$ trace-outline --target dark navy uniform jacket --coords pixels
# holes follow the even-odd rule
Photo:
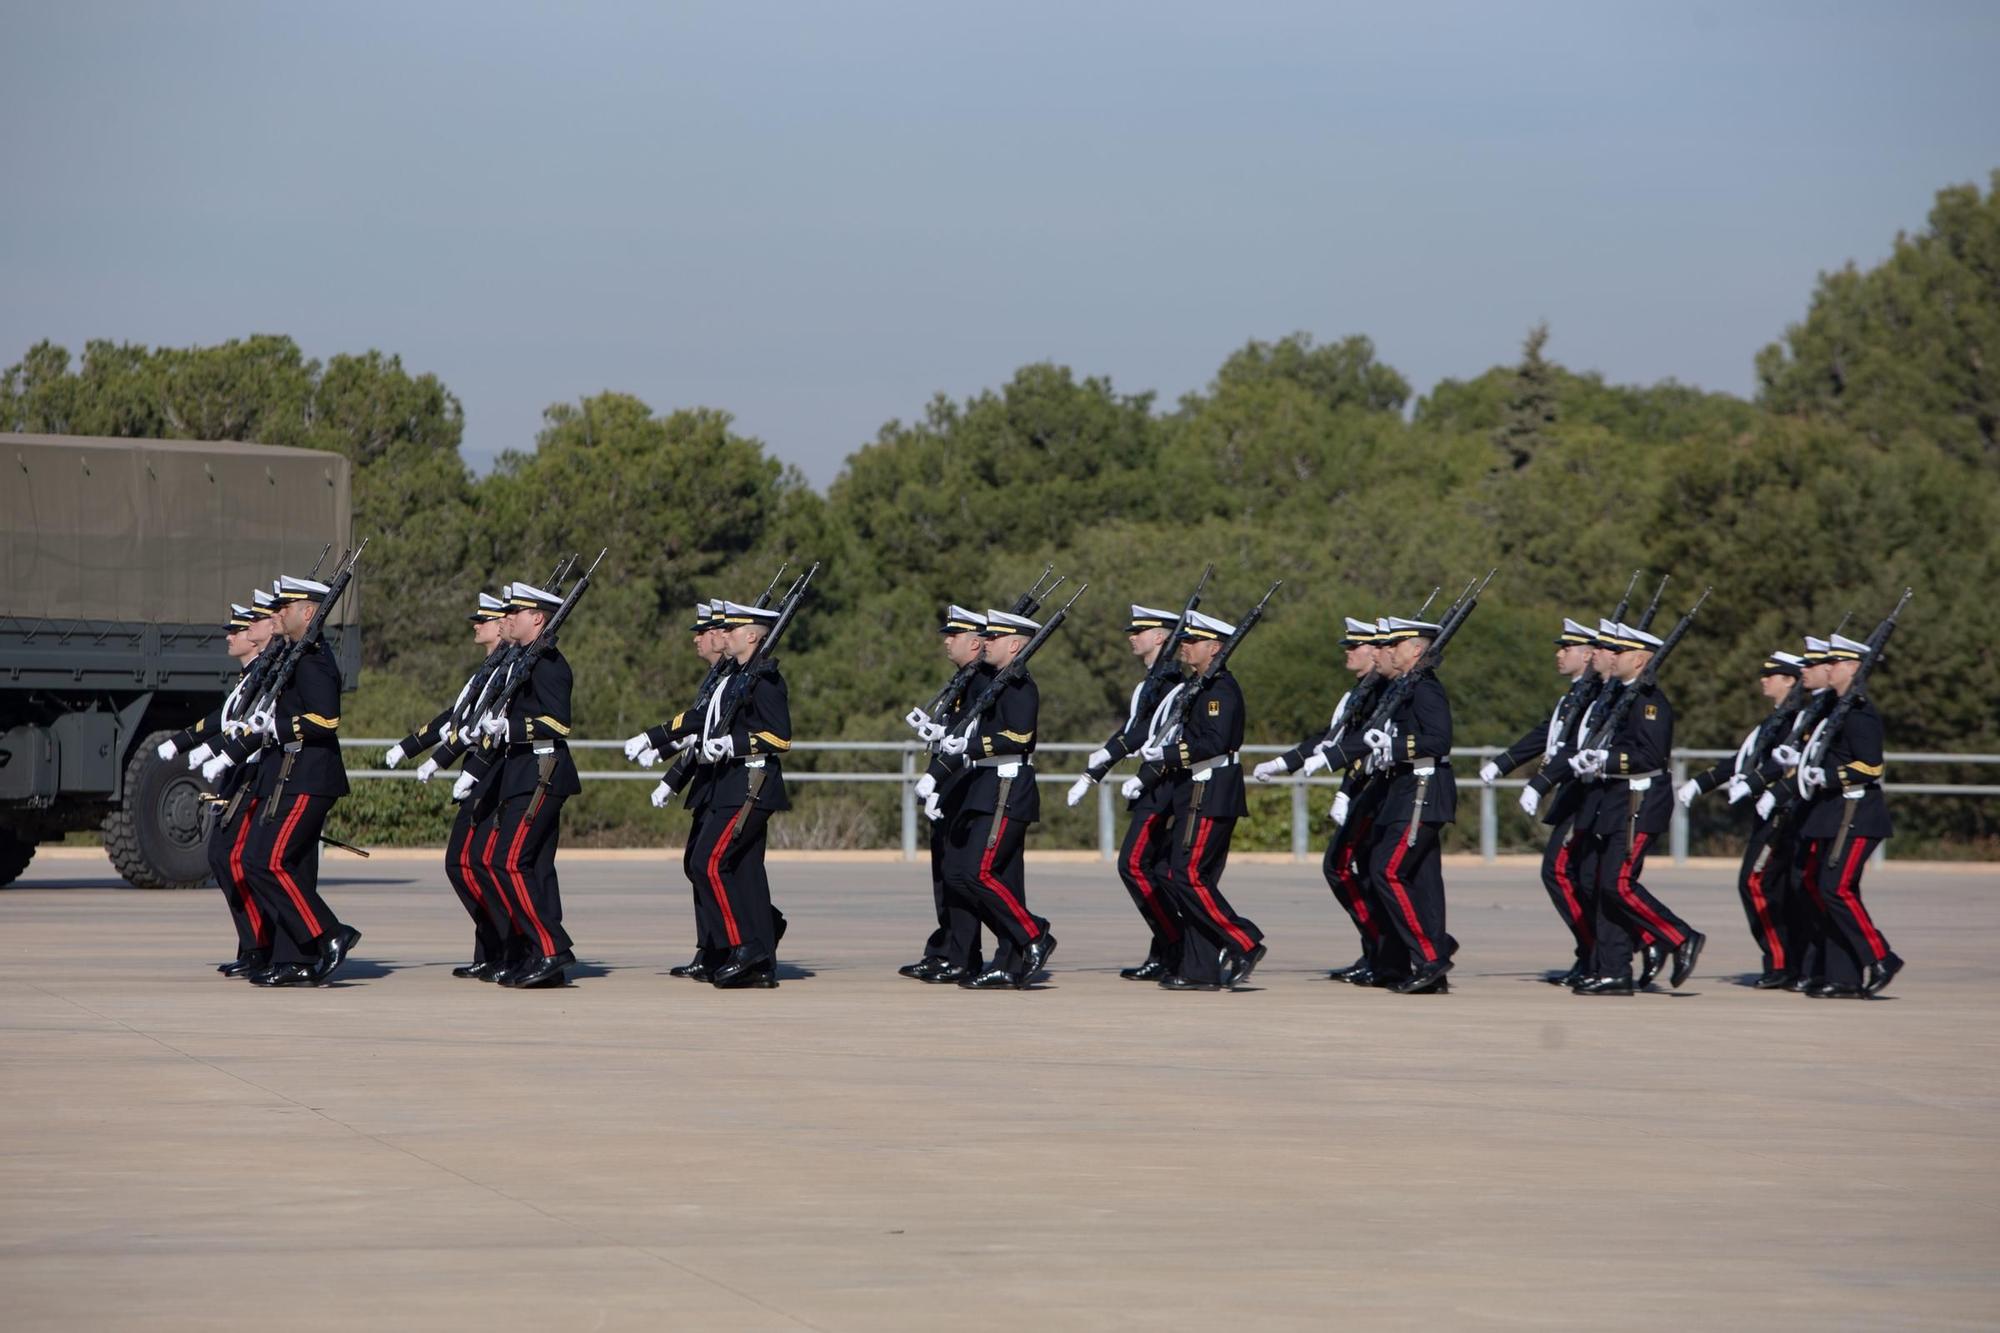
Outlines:
[[[1177,685],[1190,684],[1178,671],[1163,677],[1154,677],[1149,668],[1147,676],[1134,688],[1124,725],[1106,742],[1105,748],[1111,755],[1111,761],[1101,770],[1093,770],[1093,775],[1101,780],[1112,765],[1142,749],[1149,738],[1155,714]],[[1161,813],[1171,808],[1172,792],[1166,784],[1144,783],[1139,796],[1127,802],[1128,811],[1139,814]]]
[[[1393,763],[1380,804],[1373,817],[1378,825],[1408,823],[1414,815],[1420,824],[1449,824],[1456,819],[1456,782],[1448,759],[1454,731],[1447,693],[1432,671],[1423,670],[1389,719],[1395,730],[1392,754]],[[1370,751],[1365,737],[1366,719],[1357,719],[1330,753],[1343,767],[1364,760]],[[1417,768],[1433,768],[1427,779],[1420,778]],[[1416,806],[1420,788],[1424,799],[1420,812]]]
[[[1609,751],[1601,779],[1584,784],[1592,790],[1577,824],[1605,836],[1633,833],[1657,835],[1668,830],[1674,804],[1671,776],[1667,771],[1672,749],[1675,715],[1665,693],[1655,684],[1642,688],[1605,748]],[[1633,787],[1634,778],[1639,777],[1640,789]]]
[[[548,795],[566,797],[581,792],[580,780],[566,740],[571,728],[573,672],[559,650],[551,648],[536,660],[527,677],[509,701],[507,742],[503,757],[489,780],[499,783],[496,795],[502,801],[533,793],[540,784],[538,748],[553,748],[556,762],[550,778]]]
[[[1157,787],[1167,790],[1169,806],[1178,816],[1187,817],[1193,805],[1195,771],[1210,767],[1198,813],[1201,818],[1240,818],[1248,813],[1241,762],[1227,762],[1210,768],[1213,761],[1233,756],[1241,747],[1245,731],[1245,703],[1239,684],[1226,669],[1211,678],[1192,681],[1185,687],[1194,693],[1181,734],[1159,765],[1148,765],[1149,772],[1158,774]],[[1150,774],[1142,771],[1142,781]]]
[[[1024,671],[1003,685],[993,707],[981,718],[972,734],[972,744],[962,759],[939,754],[929,770],[941,789],[954,772],[980,759],[1020,762],[1021,768],[1009,785],[1006,816],[1028,824],[1040,820],[1039,794],[1032,767],[1039,710],[1039,690],[1031,675]],[[1001,777],[993,765],[972,766],[960,780],[959,809],[967,815],[996,814]]]
[[[1801,816],[1799,828],[1804,837],[1831,839],[1839,834],[1842,817],[1852,799],[1853,816],[1848,829],[1849,837],[1888,838],[1894,831],[1881,785],[1884,769],[1884,729],[1881,717],[1869,699],[1860,697],[1825,747],[1821,763],[1828,785],[1815,789]]]
[[[277,742],[267,746],[257,766],[253,793],[263,799],[275,793],[286,755],[283,746],[299,745],[285,784],[285,798],[300,794],[335,797],[344,795],[350,790],[338,742],[342,679],[331,652],[317,642],[299,657],[291,679],[276,701]]]
[[[731,810],[752,802],[754,808],[776,812],[790,809],[779,757],[791,749],[792,737],[787,690],[775,661],[767,658],[730,674],[719,688],[719,718],[734,712],[729,731],[734,744],[734,756],[712,767],[706,799],[714,810]],[[750,796],[753,777],[757,777],[754,803]]]

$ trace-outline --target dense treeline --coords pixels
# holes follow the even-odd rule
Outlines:
[[[1751,674],[1763,654],[1853,612],[1868,627],[1906,583],[1920,593],[1876,690],[1896,749],[2000,751],[2000,608],[2000,172],[1991,187],[1943,190],[1923,234],[1901,237],[1883,265],[1824,274],[1803,320],[1759,356],[1756,402],[1677,385],[1615,386],[1546,358],[1546,330],[1531,330],[1516,361],[1418,397],[1361,335],[1322,345],[1304,333],[1243,347],[1205,389],[1169,407],[1058,365],[1034,365],[963,403],[939,398],[857,450],[824,496],[713,408],[660,412],[620,392],[551,407],[534,445],[475,479],[461,460],[462,410],[445,386],[378,352],[312,362],[286,337],[261,336],[198,350],[90,343],[79,363],[45,342],[0,377],[0,421],[13,430],[255,440],[337,450],[356,462],[356,530],[370,535],[366,683],[348,714],[362,735],[399,733],[447,695],[470,664],[462,609],[479,587],[544,572],[562,550],[611,546],[607,571],[565,644],[580,669],[579,730],[620,738],[672,707],[698,677],[682,626],[697,596],[754,596],[781,558],[825,560],[821,591],[782,653],[802,739],[903,737],[900,716],[942,673],[930,630],[944,601],[1005,602],[1048,561],[1092,585],[1061,645],[1037,660],[1047,738],[1101,739],[1129,687],[1132,667],[1117,629],[1129,600],[1175,605],[1205,559],[1218,563],[1207,607],[1237,613],[1274,577],[1287,586],[1237,666],[1252,706],[1252,740],[1289,741],[1323,719],[1337,691],[1339,616],[1411,610],[1429,590],[1497,564],[1501,574],[1445,669],[1463,744],[1508,743],[1554,693],[1547,637],[1560,616],[1603,614],[1636,566],[1675,575],[1666,615],[1708,583],[1717,587],[1696,635],[1668,672],[1688,747],[1732,745],[1761,709]],[[885,840],[894,824],[888,792],[816,788],[788,836],[817,841]],[[2000,807],[1965,798],[1900,803],[1907,840],[1991,847]],[[662,836],[638,783],[596,786],[579,811],[579,836],[637,841]],[[376,783],[355,806],[379,837],[434,837],[442,794]],[[1251,836],[1281,840],[1283,797],[1261,803]],[[1737,814],[1698,806],[1702,836],[1727,830]],[[1085,838],[1086,821],[1064,811],[1051,836]]]

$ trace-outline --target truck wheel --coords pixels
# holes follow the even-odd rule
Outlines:
[[[0,830],[0,888],[10,884],[23,872],[32,859],[37,846],[36,842],[10,830]]]
[[[125,770],[123,802],[106,816],[103,824],[104,844],[115,869],[134,887],[149,889],[192,889],[211,882],[202,827],[201,777],[178,760],[162,762],[156,754],[158,744],[172,733],[163,730],[147,736],[137,747]]]

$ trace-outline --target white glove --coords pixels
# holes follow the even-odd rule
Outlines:
[[[927,818],[934,822],[941,820],[942,816],[941,804],[937,795],[933,792],[925,798],[923,806],[924,813]]]
[[[954,756],[964,755],[970,743],[970,737],[963,734],[953,734],[943,737],[938,743],[939,751],[944,754]]]
[[[1691,808],[1692,802],[1702,793],[1698,780],[1690,778],[1675,790],[1675,798],[1683,809]]]
[[[1726,790],[1728,803],[1732,805],[1739,803],[1750,795],[1752,788],[1748,780],[1740,775],[1736,775],[1731,778]]]
[[[1818,766],[1810,766],[1802,769],[1800,776],[1805,787],[1812,788],[1820,788],[1826,785],[1826,777],[1824,769]]]
[[[226,752],[214,756],[204,763],[201,770],[204,780],[213,783],[229,768],[233,766],[234,761]]]
[[[415,775],[419,783],[428,783],[435,775],[439,771],[440,765],[434,758],[426,758],[417,768]]]
[[[920,707],[913,707],[904,717],[905,722],[922,737],[926,727],[933,725],[927,713]]]
[[[659,750],[650,746],[642,750],[636,759],[641,767],[649,769],[659,763],[662,757]]]
[[[674,753],[684,752],[695,744],[698,738],[692,732],[675,739],[670,747]]]
[[[278,734],[277,725],[274,711],[268,709],[252,715],[248,720],[248,727],[251,732],[264,735],[275,739]]]
[[[920,802],[928,803],[935,792],[937,785],[935,777],[927,772],[918,779],[914,789],[915,795]]]
[[[1269,783],[1286,774],[1287,768],[1282,757],[1275,757],[1257,764],[1252,771],[1253,780],[1262,783]]]
[[[1336,793],[1329,811],[1330,818],[1336,825],[1343,826],[1349,814],[1350,806],[1350,797],[1345,791]]]
[[[1108,749],[1100,747],[1090,752],[1086,759],[1086,767],[1092,769],[1107,768],[1112,762],[1112,757]]]
[[[190,769],[198,769],[216,753],[210,744],[204,743],[189,753],[187,757],[187,764]]]
[[[509,723],[505,715],[489,715],[480,720],[479,727],[484,735],[503,741],[507,740],[509,733]]]
[[[477,783],[476,775],[469,773],[461,773],[454,785],[452,793],[453,799],[462,801],[471,795]]]
[[[1777,803],[1776,792],[1767,789],[1757,800],[1754,807],[1757,817],[1761,820],[1768,820]]]
[[[674,788],[669,782],[663,779],[656,786],[651,793],[649,798],[652,805],[656,808],[665,808],[674,793]]]
[[[653,748],[649,735],[644,731],[629,738],[624,742],[623,749],[624,755],[628,761],[637,761],[646,750]]]
[[[918,736],[927,744],[935,744],[944,738],[947,729],[943,725],[927,721],[918,728]]]
[[[1490,787],[1500,778],[1501,772],[1496,762],[1488,759],[1481,767],[1478,772],[1479,778],[1483,785]]]
[[[1068,790],[1066,800],[1068,805],[1073,807],[1081,802],[1095,784],[1087,775],[1077,779]]]
[[[1531,817],[1537,815],[1542,794],[1532,786],[1525,786],[1522,791],[1519,800],[1520,808]]]
[[[1150,763],[1159,763],[1163,761],[1165,756],[1165,745],[1149,742],[1141,747],[1139,754],[1143,761]]]
[[[1331,762],[1323,748],[1315,748],[1308,756],[1300,771],[1302,775],[1310,777],[1320,771],[1331,767]]]
[[[1144,785],[1138,777],[1134,776],[1125,780],[1120,789],[1122,797],[1127,800],[1136,800],[1144,794]]]
[[[1789,744],[1779,744],[1772,749],[1771,756],[1784,768],[1795,768],[1799,763],[1802,756],[1797,748]]]
[[[157,749],[158,757],[163,761],[170,761],[179,753],[178,744],[172,739],[161,742]]]
[[[735,753],[733,735],[725,734],[707,739],[703,744],[703,758],[710,763],[718,763],[733,757]]]
[[[384,766],[392,769],[397,767],[405,758],[406,754],[401,743],[397,743],[388,749],[384,757]]]
[[[1573,771],[1585,777],[1596,777],[1602,774],[1609,757],[1609,750],[1601,748],[1577,751],[1572,763]]]

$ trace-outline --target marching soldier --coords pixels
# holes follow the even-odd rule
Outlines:
[[[1131,817],[1119,854],[1118,873],[1151,937],[1145,962],[1120,970],[1124,979],[1154,981],[1177,973],[1185,926],[1167,888],[1174,837],[1173,783],[1146,786],[1126,804]],[[1069,788],[1068,805],[1075,806],[1123,758],[1139,751],[1159,728],[1162,715],[1182,681],[1179,673],[1155,673],[1154,666],[1180,618],[1178,614],[1132,603],[1126,633],[1132,653],[1140,659],[1146,672],[1132,693],[1124,725],[1086,759],[1086,773]]]
[[[1328,886],[1360,935],[1362,954],[1353,963],[1329,970],[1328,979],[1365,985],[1372,977],[1371,961],[1383,931],[1381,915],[1369,907],[1365,865],[1357,860],[1357,849],[1366,846],[1373,813],[1353,811],[1353,795],[1365,786],[1364,766],[1359,761],[1343,769],[1343,783],[1330,814],[1334,827],[1321,867]],[[1339,642],[1345,653],[1344,665],[1356,682],[1337,702],[1327,729],[1305,739],[1284,754],[1256,765],[1251,776],[1258,782],[1275,781],[1281,774],[1300,773],[1308,777],[1330,765],[1326,747],[1338,742],[1348,725],[1372,712],[1383,680],[1376,671],[1377,622],[1346,617],[1344,635]]]
[[[576,959],[564,923],[557,868],[561,809],[568,798],[581,792],[580,778],[566,741],[572,724],[573,671],[559,649],[551,644],[537,657],[510,697],[504,717],[486,717],[479,723],[498,752],[486,773],[463,772],[453,794],[475,800],[474,818],[495,820],[490,842],[499,852],[493,871],[514,911],[512,926],[520,942],[512,947],[523,960],[492,973],[493,980],[506,986],[531,989],[563,986]],[[497,623],[502,642],[525,647],[536,642],[563,597],[525,582],[514,582]]]
[[[236,957],[216,968],[224,976],[258,972],[270,964],[271,924],[249,892],[243,859],[250,829],[248,802],[238,803],[234,820],[223,819],[244,776],[243,768],[231,766],[208,798],[214,817],[207,841],[208,864],[224,897],[238,936]],[[272,641],[274,626],[264,610],[232,603],[225,639],[226,650],[242,671],[238,683],[215,711],[169,737],[156,748],[163,761],[189,751],[189,767],[198,768],[213,755],[211,743],[224,735],[224,728],[250,706],[249,692],[258,659]]]
[[[1672,749],[1674,712],[1658,684],[1640,685],[1639,678],[1664,640],[1621,623],[1601,637],[1600,668],[1624,690],[1641,690],[1604,748],[1580,750],[1554,766],[1556,781],[1573,773],[1592,785],[1578,816],[1578,828],[1587,828],[1595,841],[1596,908],[1591,974],[1572,985],[1573,993],[1584,995],[1629,995],[1635,992],[1630,961],[1641,946],[1649,952],[1647,975],[1655,974],[1669,949],[1673,960],[1671,984],[1678,989],[1692,972],[1706,939],[1664,905],[1640,880],[1646,855],[1670,823],[1673,797],[1662,778]]]
[[[337,919],[317,890],[319,838],[331,806],[349,790],[338,742],[342,680],[330,647],[316,642],[303,653],[269,716],[248,719],[255,731],[228,744],[203,770],[205,776],[250,762],[249,746],[256,746],[254,770],[242,779],[257,807],[244,850],[245,877],[261,911],[273,920],[271,963],[249,977],[258,986],[327,985],[359,941],[361,933]],[[304,638],[317,607],[332,590],[319,580],[282,576],[276,588],[275,631],[293,644]]]
[[[1008,678],[989,712],[969,731],[955,729],[939,741],[939,753],[927,774],[940,789],[962,764],[970,767],[958,785],[957,809],[948,821],[937,789],[926,792],[926,813],[946,826],[945,878],[956,931],[969,929],[959,914],[969,914],[989,928],[1000,942],[986,969],[957,981],[960,987],[973,989],[1027,988],[1057,947],[1046,920],[1028,911],[1022,853],[1027,828],[1039,820],[1039,798],[1033,765],[1039,706],[1038,686],[1025,670]],[[985,658],[998,676],[1041,627],[1026,616],[991,608],[986,612]]]
[[[724,651],[738,666],[714,692],[701,723],[700,754],[715,769],[709,781],[708,809],[699,826],[692,859],[703,879],[727,952],[709,977],[717,988],[775,988],[776,924],[765,867],[766,825],[771,814],[789,809],[780,762],[792,743],[787,690],[775,662],[757,651],[782,614],[777,610],[725,601],[720,608]]]
[[[923,959],[898,969],[899,974],[932,984],[952,984],[985,971],[979,917],[968,911],[953,912],[946,885],[947,829],[959,812],[968,769],[956,768],[941,780],[934,778],[923,794],[927,798],[935,793],[943,818],[928,820],[930,860],[937,927],[928,938]],[[982,693],[994,672],[984,660],[986,616],[954,603],[949,605],[939,631],[943,653],[956,671],[973,667],[965,683],[919,726],[919,735],[934,748],[947,735],[974,697]]]
[[[1884,771],[1884,727],[1871,699],[1853,692],[1858,672],[1871,651],[1868,644],[1834,633],[1826,643],[1825,679],[1846,710],[1842,716],[1823,719],[1799,749],[1779,756],[1781,762],[1798,763],[1797,785],[1805,804],[1798,831],[1805,848],[1805,885],[1821,920],[1823,980],[1804,991],[1813,998],[1854,998],[1877,995],[1903,968],[1904,962],[1891,948],[1862,902],[1860,886],[1869,856],[1893,831],[1881,783]]]
[[[1570,987],[1587,974],[1594,941],[1594,882],[1578,875],[1576,816],[1584,800],[1584,784],[1571,781],[1560,784],[1548,809],[1538,817],[1550,828],[1541,863],[1541,875],[1546,891],[1574,941],[1573,963],[1566,971],[1546,976],[1551,983]],[[1574,750],[1586,710],[1566,690],[1547,719],[1539,720],[1510,747],[1480,767],[1481,783],[1490,787],[1497,779],[1537,758],[1545,768],[1560,756]],[[1570,681],[1572,691],[1591,666],[1597,636],[1587,626],[1565,616],[1560,633],[1555,636],[1555,669]],[[1539,809],[1543,792],[1535,788],[1530,802]]]
[[[1369,760],[1381,792],[1368,847],[1370,904],[1391,926],[1369,983],[1403,994],[1445,993],[1456,945],[1446,929],[1446,903],[1439,859],[1440,829],[1455,820],[1456,789],[1451,770],[1452,719],[1447,694],[1431,669],[1419,665],[1442,627],[1432,622],[1391,616],[1383,628],[1377,654],[1379,672],[1391,682],[1415,673],[1413,681],[1386,726],[1358,733],[1351,727],[1329,757],[1342,766]]]
[[[1752,729],[1733,755],[1685,781],[1674,795],[1683,808],[1690,808],[1696,797],[1719,788],[1725,789],[1732,806],[1756,794],[1754,824],[1739,867],[1738,888],[1749,927],[1762,955],[1762,973],[1753,985],[1760,989],[1782,989],[1796,974],[1800,943],[1795,926],[1797,904],[1788,882],[1794,842],[1792,818],[1776,809],[1781,803],[1789,807],[1796,794],[1782,783],[1769,787],[1752,763],[1766,740],[1767,729],[1784,721],[1776,715],[1800,683],[1804,662],[1799,656],[1779,651],[1766,658],[1760,667],[1759,690],[1773,707],[1773,716]]]
[[[456,798],[458,808],[446,843],[445,862],[446,877],[474,926],[474,947],[471,963],[453,968],[452,976],[489,981],[505,967],[507,942],[513,935],[512,910],[492,871],[490,845],[498,840],[491,819],[480,820],[475,799]],[[436,773],[462,755],[465,770],[475,782],[489,770],[497,757],[493,750],[458,744],[458,737],[449,733],[453,718],[472,708],[478,691],[503,659],[499,622],[507,608],[503,599],[481,592],[474,610],[467,615],[476,645],[486,650],[486,657],[449,706],[428,723],[398,741],[385,753],[384,766],[394,769],[409,756],[429,749],[436,752],[420,763],[416,777],[427,784]]]
[[[1179,689],[1193,692],[1179,736],[1149,740],[1141,750],[1143,785],[1164,789],[1173,820],[1165,882],[1184,932],[1176,970],[1159,978],[1161,988],[1180,991],[1216,991],[1245,983],[1267,952],[1256,924],[1236,911],[1219,890],[1235,823],[1248,812],[1239,757],[1245,726],[1245,707],[1240,687],[1226,667],[1207,677],[1203,674],[1237,626],[1191,610],[1179,656],[1195,675]]]
[[[701,821],[707,810],[707,796],[714,767],[702,759],[699,748],[700,708],[685,711],[628,739],[623,747],[626,757],[649,769],[668,753],[676,756],[650,796],[651,805],[662,810],[677,793],[683,793],[683,807],[691,813],[691,824],[683,846],[683,873],[689,884],[696,928],[696,952],[688,962],[669,968],[671,976],[707,982],[729,950],[718,930],[712,929],[695,856]],[[708,668],[714,683],[722,679],[724,625],[720,615],[721,600],[696,602],[689,628],[695,653]]]

